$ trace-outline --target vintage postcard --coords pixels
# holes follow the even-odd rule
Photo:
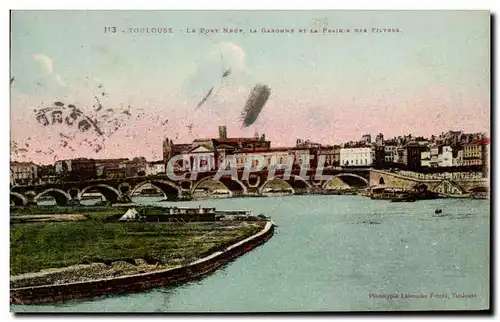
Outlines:
[[[361,312],[490,310],[490,11],[251,11],[15,10],[11,12],[10,111],[11,118],[10,207],[10,311],[15,312],[249,312]]]

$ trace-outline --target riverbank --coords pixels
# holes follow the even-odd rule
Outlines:
[[[118,222],[116,219],[123,214],[124,207],[112,207],[102,208],[98,211],[92,207],[76,207],[72,209],[61,209],[55,214],[50,214],[50,207],[34,207],[27,209],[17,209],[11,217],[10,237],[11,241],[11,275],[10,282],[11,290],[23,293],[15,297],[26,298],[25,288],[57,286],[91,282],[97,280],[167,271],[183,267],[227,248],[263,230],[268,222],[257,218],[248,222],[246,219],[203,222]],[[151,213],[160,211],[162,207],[143,207]],[[26,216],[35,217],[34,222],[27,221]],[[38,302],[37,298],[28,300]]]
[[[242,255],[267,241],[274,233],[274,224],[269,220],[261,230],[245,239],[231,245],[200,259],[179,267],[168,269],[164,269],[153,272],[130,275],[79,282],[25,287],[15,288],[11,288],[10,297],[11,304],[36,304],[61,301],[118,293],[135,292],[156,287],[183,283],[200,278],[213,272],[237,257]]]
[[[162,287],[143,292],[92,298],[88,301],[72,301],[40,305],[10,305],[11,312],[42,313],[111,313],[121,312],[133,314],[162,313],[236,313],[245,312],[364,311],[405,309],[414,310],[439,309],[443,310],[478,309],[488,307],[489,287],[490,204],[481,200],[434,199],[410,203],[393,203],[354,196],[303,195],[285,197],[220,199],[186,202],[172,202],[173,207],[215,207],[219,209],[252,209],[255,214],[269,214],[279,227],[269,241],[202,279],[176,287]],[[440,290],[478,295],[473,299],[424,299],[394,302],[377,300],[369,297],[370,285],[383,285],[386,294],[401,292],[402,280],[405,287],[414,288],[428,294]],[[142,204],[160,205],[155,198],[138,198]],[[443,216],[434,215],[437,208],[443,209]]]

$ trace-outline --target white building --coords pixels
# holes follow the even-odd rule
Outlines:
[[[421,152],[421,166],[424,167],[430,167],[431,165],[431,152],[429,151],[425,151]]]
[[[397,146],[395,150],[393,152],[393,162],[396,163],[405,163],[405,153],[408,151],[402,146]]]
[[[207,171],[215,169],[215,163],[214,154],[213,150],[209,149],[201,145],[193,148],[183,155],[184,166],[183,170],[198,171]]]
[[[151,162],[148,163],[145,170],[146,174],[146,176],[152,175],[163,174],[165,173],[165,165],[162,159],[161,161],[157,161]]]
[[[430,158],[431,156],[430,165],[431,167],[435,167],[439,166],[439,148],[437,147],[431,147],[430,152]]]
[[[375,157],[375,153],[373,148],[369,147],[362,147],[358,148],[342,148],[340,151],[340,166],[348,166],[352,167],[361,166],[370,166],[373,164]]]
[[[452,148],[449,146],[443,146],[442,151],[438,156],[438,166],[441,167],[449,167],[453,166],[453,161]]]
[[[463,164],[463,150],[459,150],[457,153],[457,157],[455,158],[453,158],[453,166],[462,166]]]
[[[397,161],[395,161],[395,157],[397,150],[397,146],[393,145],[385,145],[384,148],[384,159],[386,163],[393,163]],[[396,158],[397,160],[397,157]]]
[[[38,180],[38,176],[37,172],[39,170],[37,165],[31,162],[11,162],[11,184],[33,184]]]
[[[54,169],[56,174],[59,174],[63,172],[63,163],[65,163],[67,168],[66,167],[66,171],[67,171],[71,172],[72,170],[71,164],[71,160],[60,160],[55,162],[55,166]]]

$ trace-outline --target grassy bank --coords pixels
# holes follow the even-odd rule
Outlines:
[[[222,249],[259,231],[264,226],[265,222],[232,222],[166,223],[124,222],[110,221],[109,218],[115,218],[117,214],[123,214],[124,209],[108,209],[97,211],[85,209],[86,220],[74,221],[19,223],[13,223],[10,230],[11,248],[11,276],[35,272],[46,269],[70,267],[74,265],[85,264],[74,270],[67,270],[65,282],[120,275],[165,268],[185,264]],[[48,214],[48,211],[36,211],[37,207],[25,211],[24,215]],[[74,207],[72,212],[61,210],[60,214],[78,213]],[[15,284],[25,286],[28,276],[24,282],[18,280]],[[30,286],[41,282],[31,281]],[[152,207],[147,211],[156,212]],[[112,268],[122,265],[116,269]]]

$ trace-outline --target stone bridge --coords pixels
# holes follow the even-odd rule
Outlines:
[[[429,190],[448,195],[456,195],[467,194],[471,188],[488,187],[487,179],[450,180],[446,179],[423,180],[401,175],[396,172],[364,168],[337,169],[324,169],[319,178],[315,169],[302,173],[300,169],[292,169],[288,176],[286,171],[278,169],[270,176],[268,171],[251,172],[245,174],[243,170],[234,170],[233,175],[226,174],[218,177],[216,172],[200,172],[195,175],[190,173],[178,174],[176,180],[173,180],[166,175],[140,176],[117,179],[107,179],[73,182],[66,182],[27,186],[13,186],[10,191],[11,201],[18,205],[24,205],[35,204],[39,197],[46,195],[52,196],[58,205],[65,205],[78,204],[85,192],[100,192],[110,204],[131,201],[131,196],[145,184],[150,184],[160,189],[168,200],[190,200],[203,183],[211,180],[220,182],[229,190],[232,196],[245,195],[260,195],[264,193],[264,189],[273,181],[282,180],[286,182],[293,192],[320,193],[326,190],[329,185],[338,181],[352,188],[366,188],[370,186],[383,185],[411,190],[417,184],[425,184]]]
[[[489,183],[488,179],[484,178],[461,179],[455,180],[443,178],[444,179],[421,179],[400,174],[397,172],[392,172],[381,170],[371,169],[369,184],[371,186],[382,185],[410,190],[417,184],[425,184],[428,190],[445,195],[461,195],[468,194],[470,190],[475,188],[484,187],[488,189]]]
[[[359,188],[365,188],[369,185],[370,169],[366,168],[354,169],[323,169],[320,177],[315,176],[320,174],[315,169],[311,169],[301,174],[301,168],[291,170],[288,177],[286,171],[281,169],[275,170],[274,174],[266,170],[255,172],[246,173],[242,170],[234,170],[233,176],[227,173],[217,177],[217,172],[200,172],[195,175],[191,173],[177,174],[174,181],[166,175],[140,176],[116,179],[105,179],[85,181],[52,183],[40,185],[24,186],[15,186],[11,188],[11,201],[18,205],[35,204],[40,197],[47,195],[53,197],[58,205],[78,204],[84,194],[90,192],[100,192],[108,202],[113,203],[130,202],[132,195],[145,184],[150,184],[160,189],[168,200],[188,200],[203,183],[211,180],[220,182],[230,191],[232,196],[243,195],[261,195],[269,183],[276,180],[286,181],[293,191],[316,192],[321,192],[334,180],[341,179],[346,185]]]

